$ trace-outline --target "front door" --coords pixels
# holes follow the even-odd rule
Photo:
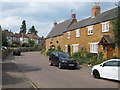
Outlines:
[[[113,55],[113,46],[112,48],[109,44],[109,46],[107,46],[107,59],[111,59]]]

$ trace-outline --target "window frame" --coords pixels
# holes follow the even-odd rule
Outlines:
[[[93,33],[93,25],[91,26],[86,27],[88,28],[88,35],[92,35]]]
[[[101,23],[102,25],[102,32],[109,32],[109,22],[111,21],[109,21]]]
[[[76,37],[80,37],[80,29],[76,29],[78,30],[75,30],[76,34]]]
[[[98,53],[98,43],[100,42],[96,42],[94,43],[89,43],[90,45],[90,53]]]
[[[79,44],[72,44],[73,48],[73,53],[75,53],[79,51]],[[77,51],[75,47],[77,46]]]
[[[71,37],[70,33],[71,35],[70,31],[68,32],[67,33],[67,39],[70,39]]]

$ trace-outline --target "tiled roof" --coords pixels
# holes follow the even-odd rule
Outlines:
[[[3,33],[8,36],[14,36],[14,33],[7,30],[4,30]]]
[[[54,26],[51,31],[48,35],[47,38],[53,37],[56,36],[63,34],[63,33],[69,26],[73,20],[77,20],[75,19],[71,18],[73,19],[69,19]]]
[[[34,34],[27,34],[27,37],[35,39],[42,39],[42,37],[40,37]]]
[[[100,14],[95,17],[90,17],[75,23],[68,28],[65,32],[76,29],[88,26],[96,24],[110,20],[116,17],[117,15],[117,8],[115,8],[110,10],[109,10]]]

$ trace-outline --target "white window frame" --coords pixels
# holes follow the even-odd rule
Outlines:
[[[53,37],[51,37],[50,40],[51,43],[53,41]]]
[[[86,27],[88,28],[88,35],[92,35],[93,33],[93,25],[91,26]]]
[[[73,48],[73,53],[78,52],[79,46],[79,44],[72,44]]]
[[[67,39],[68,39],[72,38],[70,36],[70,32],[67,32]]]
[[[76,32],[76,37],[80,37],[80,29],[77,29]]]
[[[68,45],[65,45],[65,51],[67,54],[68,50]]]
[[[109,21],[101,23],[102,25],[102,32],[108,32],[109,30]]]
[[[89,43],[90,45],[90,53],[98,53],[98,43],[100,42],[96,42],[94,43]]]

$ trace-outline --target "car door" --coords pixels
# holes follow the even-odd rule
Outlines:
[[[109,62],[105,62],[103,65],[103,66],[100,67],[100,76],[104,78],[106,78],[118,80],[118,61],[107,61]]]
[[[54,61],[57,66],[59,60],[58,55],[58,53],[56,51],[55,54]]]

